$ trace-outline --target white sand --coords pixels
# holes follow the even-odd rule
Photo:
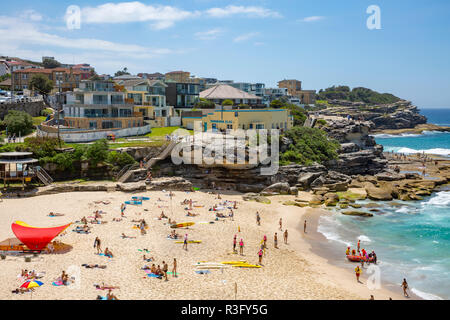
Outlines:
[[[33,299],[95,299],[97,295],[105,295],[106,291],[96,290],[92,284],[99,283],[121,287],[113,292],[121,299],[235,299],[234,288],[236,282],[238,288],[237,299],[368,299],[372,293],[377,299],[402,298],[385,290],[371,292],[365,285],[357,284],[352,274],[347,271],[331,266],[323,259],[311,253],[308,244],[297,229],[302,222],[302,216],[308,209],[282,205],[280,200],[293,199],[293,196],[271,197],[272,205],[243,201],[241,195],[222,195],[222,200],[217,200],[214,195],[201,192],[189,193],[176,191],[171,210],[169,198],[165,193],[156,191],[133,194],[152,198],[141,206],[128,205],[125,213],[127,217],[118,223],[111,220],[120,217],[120,204],[131,198],[131,194],[116,192],[67,193],[22,199],[5,199],[0,205],[0,241],[14,236],[11,230],[11,223],[17,219],[38,227],[55,226],[78,220],[83,216],[92,216],[94,210],[99,209],[108,212],[103,218],[109,223],[102,225],[91,225],[92,234],[86,235],[71,232],[75,225],[68,228],[67,233],[56,239],[73,246],[73,250],[64,254],[43,254],[27,263],[20,257],[8,256],[6,260],[0,260],[0,284],[0,299],[31,299],[30,293],[16,295],[10,292],[22,283],[17,277],[22,268],[47,273],[41,281],[45,284],[33,292]],[[227,219],[210,224],[196,224],[188,230],[176,229],[180,234],[189,233],[189,240],[202,240],[202,244],[189,244],[188,251],[182,250],[182,245],[166,239],[171,230],[164,220],[154,220],[163,211],[178,223],[190,221],[196,222],[213,220],[215,216],[207,207],[224,200],[238,201],[238,208],[235,212],[234,222]],[[217,262],[244,259],[253,264],[258,262],[257,252],[264,233],[268,238],[268,249],[263,261],[264,267],[259,269],[228,268],[224,270],[211,270],[211,274],[203,275],[196,274],[192,265],[199,261]],[[171,272],[173,258],[177,258],[179,278],[170,277],[168,282],[153,278],[148,278],[141,268],[145,263],[138,249],[150,249],[148,256],[153,256],[157,265],[162,265],[163,260],[167,261]],[[70,266],[80,267],[80,286],[56,287],[50,284],[65,270],[71,275]],[[102,241],[102,248],[108,247],[115,256],[112,260],[96,255],[92,244],[97,235]],[[196,217],[186,217],[185,205],[180,204],[187,197],[205,206],[191,211],[201,215]],[[231,254],[233,234],[238,234],[238,240],[242,237],[245,243],[244,256]],[[150,227],[146,235],[141,236],[140,231],[132,228],[131,220],[144,218]],[[289,231],[289,243],[284,245],[282,233],[277,229],[280,216]],[[87,269],[80,266],[84,264],[107,264],[107,269]],[[279,249],[273,249],[273,232],[278,232]],[[256,226],[255,211],[261,212],[262,226]],[[64,217],[46,217],[50,211],[64,213]],[[110,200],[111,205],[93,204],[97,200]],[[138,238],[122,240],[121,233]],[[156,202],[159,197],[167,202]],[[157,205],[170,205],[161,209]],[[239,225],[242,232],[237,233]]]

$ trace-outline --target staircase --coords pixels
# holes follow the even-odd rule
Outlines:
[[[165,160],[171,153],[173,149],[178,143],[175,141],[171,141],[157,157],[151,158],[147,157],[143,159],[146,161],[145,172],[152,168],[158,161]],[[119,183],[124,183],[136,172],[144,170],[140,168],[139,164],[135,164],[133,165],[129,165],[123,168],[117,175],[117,179]]]
[[[314,128],[313,127],[315,126],[317,119],[314,117],[308,117],[305,121],[303,126],[306,127]]]
[[[40,167],[36,167],[36,174],[40,181],[46,186],[47,186],[53,183],[53,179],[51,177],[44,169]]]

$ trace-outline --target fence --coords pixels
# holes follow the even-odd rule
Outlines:
[[[151,132],[151,125],[146,126],[131,128],[112,130],[106,130],[102,131],[98,130],[88,131],[69,131],[66,129],[60,129],[60,135],[61,139],[68,143],[76,143],[89,142],[101,139],[106,139],[108,134],[113,133],[116,138],[120,138],[130,136],[135,136],[144,135]],[[57,137],[58,135],[57,131],[54,127],[42,126],[43,125],[39,126],[38,125],[37,136],[44,137]]]

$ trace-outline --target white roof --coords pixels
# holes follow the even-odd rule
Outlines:
[[[219,84],[201,92],[200,91],[199,97],[207,99],[244,99],[261,100],[262,98],[252,94],[246,92],[225,84]]]

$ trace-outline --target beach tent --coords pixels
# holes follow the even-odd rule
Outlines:
[[[68,227],[69,227],[71,223],[62,226],[47,228],[39,228],[31,226],[21,221],[15,221],[11,226],[13,232],[20,241],[24,244],[31,250],[41,251],[56,237]]]

